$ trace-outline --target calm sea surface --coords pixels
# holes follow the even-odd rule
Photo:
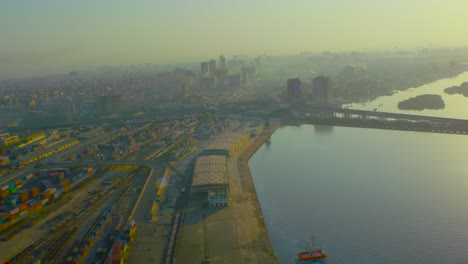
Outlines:
[[[409,264],[468,263],[468,136],[353,128],[304,125],[299,127],[283,127],[276,131],[269,144],[264,144],[251,159],[249,164],[275,252],[282,264],[294,263],[295,252],[305,249],[312,236],[317,237],[316,244],[323,247],[329,255],[329,264]],[[442,80],[404,92],[400,92],[391,97],[383,97],[364,105],[352,105],[357,109],[372,109],[380,106],[380,111],[399,112],[395,105],[403,99],[428,92],[442,94],[446,103],[446,109],[442,111],[424,111],[412,113],[468,119],[468,98],[456,95],[444,95],[442,89],[468,81],[468,72],[455,78]]]

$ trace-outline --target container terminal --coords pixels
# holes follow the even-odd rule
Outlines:
[[[221,263],[228,258],[232,260],[277,263],[271,247],[246,162],[251,154],[266,141],[275,128],[265,131],[260,121],[231,120],[225,117],[218,117],[208,122],[199,122],[195,117],[172,120],[147,121],[139,123],[126,123],[117,127],[93,127],[77,130],[45,131],[28,136],[20,135],[18,141],[7,147],[11,153],[26,152],[7,161],[1,181],[0,218],[0,258],[15,263],[191,263],[190,256]],[[23,150],[27,145],[44,146],[30,152]],[[214,243],[221,236],[225,236],[226,243]],[[194,233],[200,226],[204,231],[202,235]],[[258,244],[257,248],[247,249],[251,244]],[[248,222],[248,226],[240,224],[241,220]],[[221,222],[216,217],[225,218]]]

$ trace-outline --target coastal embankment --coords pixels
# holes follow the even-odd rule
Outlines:
[[[242,263],[278,263],[271,244],[261,208],[256,192],[252,176],[248,164],[249,160],[253,155],[270,137],[281,124],[272,124],[270,131],[266,131],[259,135],[246,147],[237,160],[237,164],[243,196],[241,200],[234,202],[233,207],[237,209],[235,214],[238,218],[238,238],[240,249],[240,254],[242,258]]]

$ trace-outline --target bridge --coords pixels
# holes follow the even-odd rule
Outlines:
[[[299,124],[311,124],[328,125],[352,127],[372,128],[398,130],[413,131],[441,133],[462,134],[468,134],[468,120],[427,116],[404,114],[348,109],[325,107],[309,107],[307,110],[309,114],[305,115],[295,114],[295,116],[286,120],[286,124],[298,125]]]

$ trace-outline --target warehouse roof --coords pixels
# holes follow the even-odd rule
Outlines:
[[[198,187],[196,186],[224,185],[228,185],[227,168],[226,157],[221,155],[211,155],[209,156],[201,156],[197,158],[194,171],[194,175],[193,186]]]

